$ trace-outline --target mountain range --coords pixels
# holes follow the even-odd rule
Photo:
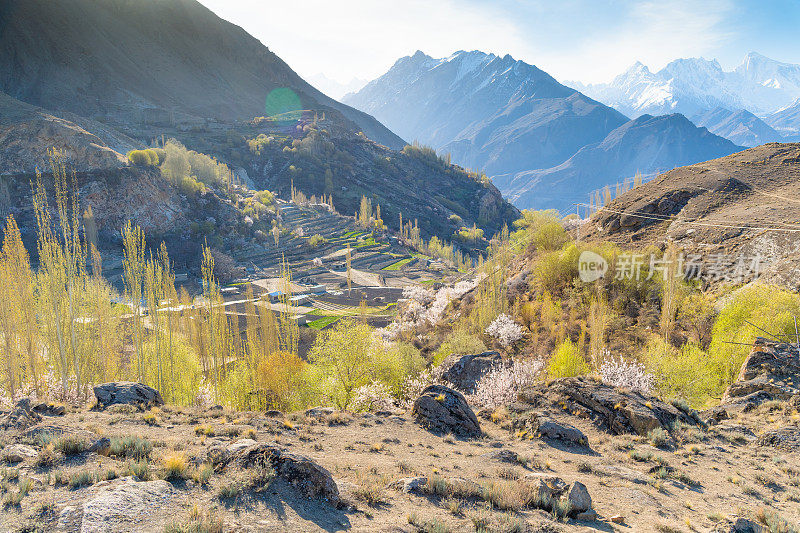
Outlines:
[[[435,59],[419,51],[397,61],[389,71],[342,101],[374,116],[404,138],[414,139],[450,154],[455,163],[485,171],[505,195],[519,207],[550,207],[572,212],[576,198],[585,201],[592,190],[640,173],[648,175],[674,167],[736,152],[741,147],[693,125],[681,115],[632,122],[622,113],[556,81],[552,76],[534,66],[507,56],[502,57],[477,51],[460,51],[447,58]]]
[[[800,65],[779,62],[751,51],[736,68],[730,71],[723,70],[718,61],[699,58],[687,58],[674,60],[658,71],[653,72],[639,61],[608,83],[585,85],[579,82],[565,82],[570,86],[632,117],[644,114],[658,115],[679,112],[691,118],[722,107],[735,112],[745,110],[766,120],[767,124],[783,135],[797,134],[798,122],[772,116],[800,98]]]

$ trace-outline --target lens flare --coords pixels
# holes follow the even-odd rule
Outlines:
[[[265,115],[274,122],[280,125],[286,125],[294,123],[301,118],[303,109],[301,101],[298,95],[292,89],[285,87],[272,90],[267,96],[265,103]]]

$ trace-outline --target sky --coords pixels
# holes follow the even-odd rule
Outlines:
[[[595,83],[609,81],[638,60],[656,71],[675,58],[689,57],[717,59],[726,71],[735,67],[750,50],[780,61],[800,64],[800,0],[663,0],[657,1],[563,0],[199,0],[219,16],[243,27],[289,64],[299,74],[307,79],[320,74],[344,84],[355,78],[370,80],[382,75],[399,58],[420,50],[434,57],[446,57],[459,50],[478,50],[513,57],[538,66],[558,79]]]

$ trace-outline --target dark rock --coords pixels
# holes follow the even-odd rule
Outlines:
[[[482,432],[477,418],[462,394],[448,387],[440,385],[430,385],[424,389],[420,397],[415,400],[412,410],[412,415],[415,421],[423,427],[434,433],[444,434],[451,433],[458,436],[470,438],[480,436]]]
[[[730,533],[762,533],[766,531],[761,525],[744,518],[738,518],[735,522],[730,529]]]
[[[390,484],[389,487],[400,491],[406,493],[418,492],[423,486],[427,484],[427,478],[422,476],[412,477],[402,478]]]
[[[43,402],[38,402],[33,408],[34,411],[38,413],[43,415],[56,416],[63,416],[66,412],[66,408],[62,405],[56,405],[51,403]]]
[[[0,429],[14,429],[19,431],[23,431],[41,420],[41,416],[31,408],[31,403],[29,398],[22,398],[15,403],[13,409],[4,417],[0,421]]]
[[[750,353],[743,363],[736,381],[728,387],[722,399],[722,404],[745,408],[749,410],[765,401],[774,400],[789,400],[795,395],[800,394],[800,356],[796,347],[783,343],[771,342],[758,337]]]
[[[700,415],[706,425],[715,425],[721,422],[730,418],[730,415],[724,407],[719,406],[714,408],[704,411]]]
[[[101,438],[95,441],[88,449],[89,452],[98,453],[102,453],[109,449],[111,443],[109,438],[105,437],[101,437]]]
[[[321,418],[332,414],[336,411],[330,407],[314,407],[306,410],[305,415],[312,418]]]
[[[274,445],[258,443],[249,439],[243,439],[228,445],[220,445],[212,447],[208,453],[209,459],[217,470],[221,470],[234,466],[242,469],[268,466],[274,469],[277,475],[289,483],[305,496],[312,499],[320,498],[337,507],[342,504],[337,485],[328,471],[307,457],[287,452]]]
[[[452,355],[446,358],[441,365],[442,373],[441,377],[455,388],[468,394],[473,394],[480,379],[490,370],[495,367],[510,364],[510,362],[504,360],[498,352],[492,351],[478,354],[466,355]]]
[[[787,451],[800,451],[800,427],[792,426],[794,427],[785,427],[780,429],[767,431],[760,436],[757,441],[759,445],[775,447]]]
[[[544,438],[555,439],[579,445],[588,445],[588,438],[577,428],[565,422],[559,422],[550,418],[541,417],[536,419],[535,431],[537,435]]]
[[[132,405],[140,409],[144,409],[155,406],[162,405],[164,402],[158,390],[143,384],[134,382],[112,382],[95,386],[93,390],[97,401],[96,409],[101,410],[115,404]]]
[[[520,399],[535,407],[544,407],[562,410],[579,417],[591,419],[601,428],[615,434],[632,433],[644,435],[657,428],[669,429],[678,421],[692,425],[696,424],[695,418],[669,404],[661,401],[654,397],[645,396],[639,393],[615,388],[587,377],[557,379],[547,383],[538,383],[527,388],[520,394]]]
[[[265,416],[272,418],[278,418],[283,416],[283,412],[278,410],[269,410],[265,412]]]

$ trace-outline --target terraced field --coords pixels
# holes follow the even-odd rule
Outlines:
[[[278,205],[284,231],[275,245],[274,241],[263,244],[252,244],[237,254],[236,259],[247,267],[251,278],[278,276],[283,262],[289,266],[295,280],[308,284],[323,284],[330,288],[347,286],[346,250],[349,244],[351,251],[351,280],[355,285],[399,287],[440,278],[440,274],[430,272],[427,268],[427,261],[413,255],[413,251],[398,243],[396,239],[373,235],[356,226],[353,219],[330,212],[323,206],[302,206],[279,200]],[[317,234],[324,239],[315,246],[311,246],[310,239]]]

